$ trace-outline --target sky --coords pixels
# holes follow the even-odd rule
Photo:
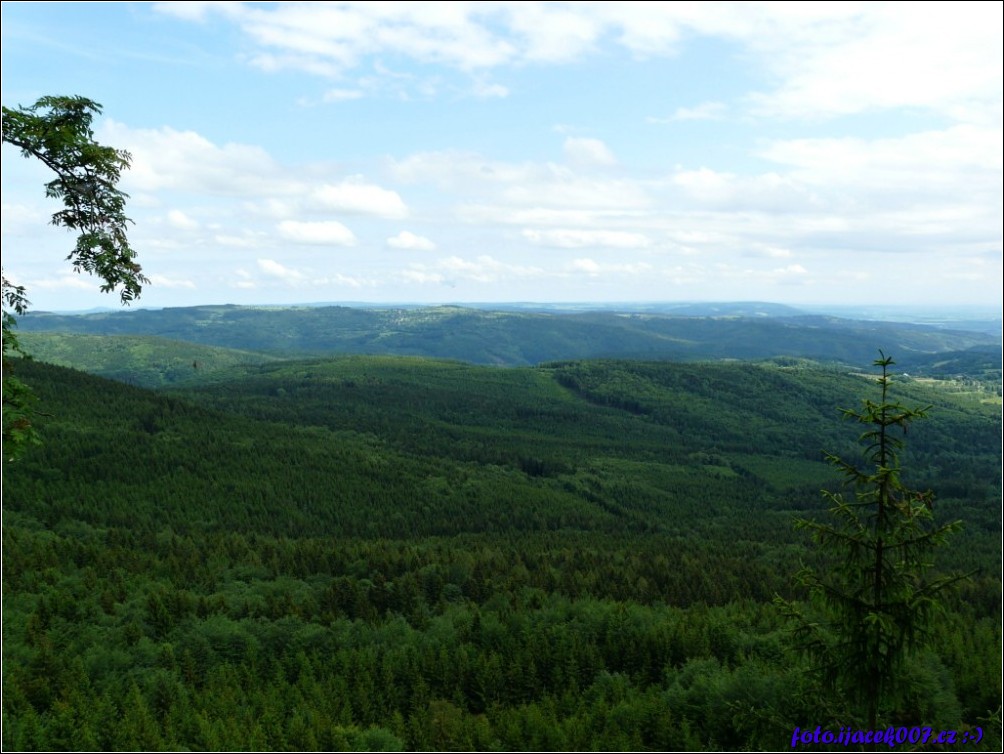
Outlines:
[[[795,305],[879,304],[1002,306],[1002,3],[619,2],[2,3],[2,103],[13,109],[47,95],[82,95],[103,104],[94,137],[132,155],[131,169],[123,175],[132,242],[149,282],[136,306],[159,307],[204,304],[770,301]],[[33,308],[66,311],[118,305],[93,277],[75,274],[66,259],[73,236],[47,223],[59,206],[44,196],[45,168],[2,146],[2,256],[5,275],[25,287]]]

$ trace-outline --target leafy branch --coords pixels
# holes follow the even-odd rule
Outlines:
[[[128,169],[131,158],[128,152],[99,144],[93,139],[92,120],[102,110],[100,105],[84,97],[46,96],[27,107],[2,108],[2,141],[19,149],[24,157],[37,159],[55,173],[55,178],[45,184],[46,197],[61,200],[63,207],[52,215],[51,224],[77,233],[76,245],[67,257],[76,273],[83,271],[100,277],[102,293],[117,290],[124,305],[138,298],[147,279],[143,274],[126,232],[131,221],[125,214],[126,194],[117,188],[123,170]],[[30,390],[12,374],[12,357],[26,355],[15,333],[16,317],[26,313],[29,303],[24,286],[16,285],[0,272],[0,297],[2,304],[3,439],[6,446],[5,458],[15,457],[29,444],[37,441],[30,419],[34,399]]]

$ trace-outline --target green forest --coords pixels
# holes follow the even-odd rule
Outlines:
[[[137,358],[144,349],[162,357],[188,350],[197,358],[207,355],[205,347],[222,347],[230,352],[223,359],[261,360],[263,354],[299,357],[351,354],[421,356],[489,365],[534,366],[547,360],[595,358],[701,360],[728,358],[754,360],[778,357],[798,357],[863,366],[872,362],[880,348],[894,354],[901,369],[914,373],[977,375],[990,370],[1000,377],[1000,321],[958,320],[940,326],[844,318],[813,314],[772,304],[692,305],[688,307],[638,307],[621,310],[587,310],[481,309],[468,306],[388,307],[310,306],[200,306],[126,310],[73,315],[31,311],[17,321],[33,352],[55,363],[81,367],[120,379],[129,375],[112,371],[131,361],[121,340],[112,339],[103,343],[80,336],[119,336],[127,339],[132,365],[149,378],[153,374],[149,361]],[[104,359],[91,354],[95,347],[105,353]]]
[[[182,349],[170,334],[72,337],[25,333],[24,344],[116,380],[34,360],[16,360],[12,369],[39,397],[34,423],[41,441],[3,469],[3,749],[8,750],[771,750],[790,748],[794,730],[864,725],[857,703],[829,687],[799,643],[776,598],[798,602],[808,597],[794,577],[801,565],[826,570],[831,558],[792,522],[827,519],[823,490],[841,491],[844,480],[823,454],[861,460],[860,429],[840,414],[877,398],[872,352],[856,365],[791,356],[688,361],[571,358],[507,367],[407,355],[281,355],[237,337]],[[880,724],[981,734],[967,750],[1001,750],[1001,416],[998,350],[913,360],[912,375],[895,373],[891,393],[905,404],[931,407],[904,439],[903,478],[914,488],[933,491],[933,518],[963,525],[937,552],[933,574],[963,576],[939,596],[927,634],[898,670],[902,692],[882,702]]]

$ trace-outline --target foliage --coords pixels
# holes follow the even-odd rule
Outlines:
[[[76,271],[87,271],[103,279],[101,290],[108,293],[122,286],[119,295],[124,304],[139,296],[145,280],[125,233],[129,219],[124,215],[126,195],[116,187],[122,172],[130,166],[130,155],[124,151],[101,145],[94,141],[91,125],[94,115],[101,112],[101,105],[82,97],[46,96],[29,107],[3,108],[3,141],[20,149],[23,156],[36,158],[57,175],[45,187],[47,197],[62,200],[64,208],[53,215],[51,223],[78,233],[75,250],[67,257]]]
[[[27,306],[24,288],[9,282],[6,277],[2,275],[2,292],[3,304],[2,319],[2,433],[4,446],[3,461],[12,460],[27,447],[38,443],[38,437],[31,424],[31,418],[36,400],[34,395],[27,385],[13,374],[13,366],[11,360],[14,356],[27,357],[15,330],[16,321],[14,314],[23,314]]]
[[[903,696],[906,664],[929,637],[932,620],[939,607],[936,596],[957,578],[926,578],[935,551],[962,525],[959,521],[938,525],[933,522],[934,493],[910,489],[902,480],[900,454],[905,442],[896,430],[905,435],[911,422],[925,417],[930,407],[907,407],[889,397],[891,358],[883,357],[874,362],[881,370],[879,403],[866,399],[862,410],[842,410],[845,417],[869,427],[860,437],[869,467],[864,470],[834,454],[826,456],[855,490],[854,500],[846,500],[842,494],[824,491],[833,522],[800,519],[796,526],[809,531],[830,560],[823,569],[804,568],[798,575],[799,583],[808,588],[814,611],[803,616],[792,603],[782,603],[796,621],[796,632],[802,647],[814,657],[829,680],[860,707],[868,727],[875,729],[880,712],[887,714]]]
[[[800,457],[811,441],[841,442],[823,415],[858,394],[862,378],[811,366],[589,362],[535,369],[498,369],[416,359],[351,357],[224,369],[164,395],[33,361],[18,365],[53,415],[37,420],[44,446],[4,472],[4,749],[417,750],[618,750],[775,749],[788,743],[795,725],[848,723],[825,709],[786,642],[770,597],[788,590],[789,561],[821,562],[786,524],[805,492],[836,481],[829,466]],[[937,503],[967,516],[966,548],[946,550],[946,568],[989,567],[947,601],[947,616],[932,626],[934,656],[919,658],[897,716],[950,728],[984,724],[986,751],[999,743],[982,721],[1000,702],[999,508],[993,474],[1001,448],[997,415],[909,385],[910,400],[945,403],[911,447],[956,494]]]
[[[145,280],[126,235],[126,227],[130,221],[124,214],[127,195],[117,188],[121,172],[129,167],[130,157],[127,152],[99,144],[94,140],[91,125],[94,115],[101,112],[101,105],[82,97],[45,96],[29,107],[2,108],[2,141],[19,149],[24,157],[36,158],[55,173],[55,178],[45,184],[46,197],[62,200],[63,208],[53,214],[51,223],[77,233],[76,246],[67,257],[76,272],[85,271],[101,278],[104,293],[118,289],[121,301],[127,303],[138,298]],[[3,399],[4,411],[3,437],[7,456],[16,455],[33,436],[30,427],[30,393],[24,384],[11,375],[10,357],[22,351],[14,332],[15,316],[24,314],[28,305],[25,289],[2,276]]]

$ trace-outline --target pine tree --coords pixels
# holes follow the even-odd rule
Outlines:
[[[830,506],[831,521],[799,520],[795,527],[809,531],[820,548],[831,557],[825,570],[801,569],[795,580],[809,591],[809,605],[805,608],[779,599],[781,607],[794,622],[796,641],[818,663],[828,684],[859,704],[865,722],[874,730],[880,713],[903,692],[898,683],[903,663],[922,645],[938,608],[937,595],[960,577],[927,578],[934,552],[945,543],[947,536],[962,527],[959,521],[938,525],[933,521],[933,492],[909,489],[901,478],[900,453],[909,424],[926,416],[930,407],[907,407],[890,399],[890,368],[895,362],[880,351],[881,358],[873,363],[881,369],[879,403],[866,399],[861,410],[842,409],[844,417],[869,427],[860,436],[868,466],[864,469],[835,455],[827,453],[827,460],[836,467],[855,490],[853,501],[836,492],[822,492]]]

